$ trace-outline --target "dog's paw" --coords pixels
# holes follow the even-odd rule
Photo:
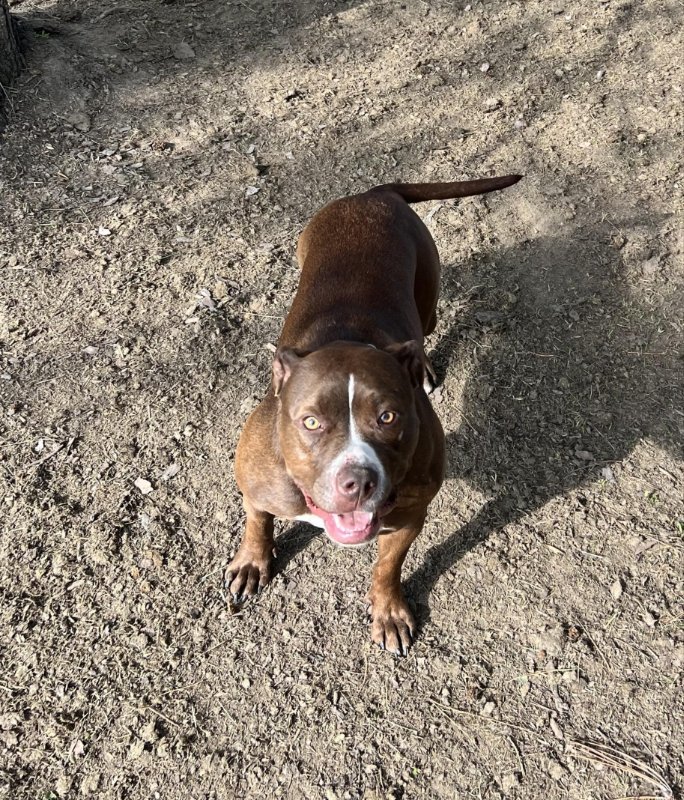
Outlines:
[[[371,621],[371,637],[373,642],[383,649],[399,656],[406,656],[412,643],[415,630],[415,620],[403,596],[385,597],[376,595],[373,600],[367,598],[369,605],[368,611]]]
[[[272,565],[273,559],[271,555],[263,556],[257,556],[253,553],[242,553],[240,549],[226,569],[224,576],[224,584],[234,603],[241,603],[257,594],[271,579]]]

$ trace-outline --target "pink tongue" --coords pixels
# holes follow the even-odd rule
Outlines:
[[[367,512],[355,511],[342,514],[333,514],[332,516],[337,527],[343,531],[350,533],[365,530],[373,522],[373,514]]]

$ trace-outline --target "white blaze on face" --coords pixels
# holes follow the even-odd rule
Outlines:
[[[386,491],[388,479],[383,465],[373,446],[367,442],[361,437],[353,409],[356,384],[354,374],[349,375],[348,390],[349,431],[347,441],[342,451],[336,457],[331,465],[330,477],[333,481],[342,465],[358,465],[373,469],[378,474],[378,497],[382,497]]]

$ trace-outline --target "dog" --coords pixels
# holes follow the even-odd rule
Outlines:
[[[432,371],[424,353],[423,339],[435,329],[440,273],[439,255],[428,229],[409,205],[416,202],[459,198],[498,190],[515,184],[522,176],[509,176],[451,183],[389,184],[331,202],[314,216],[298,239],[297,256],[302,276],[275,353],[270,390],[245,423],[237,448],[235,472],[246,514],[246,525],[240,546],[225,573],[225,584],[236,603],[255,595],[272,578],[274,557],[273,517],[303,520],[321,528],[338,546],[357,547],[378,539],[378,553],[367,598],[373,642],[396,655],[406,655],[415,635],[415,621],[401,588],[401,568],[409,548],[423,527],[429,504],[439,490],[445,474],[445,438],[423,384]]]

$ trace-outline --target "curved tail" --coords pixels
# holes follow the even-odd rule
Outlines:
[[[396,193],[408,203],[435,200],[444,200],[482,194],[506,188],[518,182],[524,176],[520,175],[509,175],[497,177],[468,181],[462,181],[446,183],[424,183],[412,184],[404,183],[386,184],[374,187],[371,192],[387,191]]]

